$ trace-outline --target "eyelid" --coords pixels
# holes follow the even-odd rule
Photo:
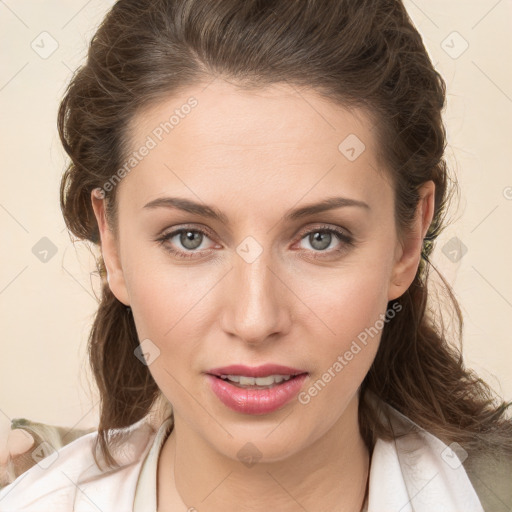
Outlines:
[[[301,239],[306,235],[316,231],[332,231],[352,240],[355,239],[351,232],[347,229],[343,227],[322,223],[315,223],[313,226],[309,225],[303,228],[298,232],[297,236]]]
[[[182,224],[184,225],[179,225],[168,228],[162,231],[158,238],[168,237],[171,235],[175,236],[177,234],[182,231],[186,231],[187,230],[201,232],[206,235],[213,240],[215,237],[212,230],[206,226],[201,224]]]
[[[175,258],[178,260],[188,260],[192,261],[196,259],[200,259],[206,253],[210,253],[214,248],[203,249],[200,251],[192,250],[194,251],[188,251],[172,248],[170,241],[173,238],[183,232],[192,231],[201,233],[211,239],[215,243],[216,243],[210,234],[210,230],[204,226],[200,228],[196,226],[191,226],[183,225],[170,228],[163,231],[155,240],[162,247]]]
[[[333,231],[349,239],[354,240],[354,237],[349,229],[346,228],[323,223],[314,223],[312,226],[308,225],[300,229],[295,236],[299,241],[306,235],[316,230],[320,231],[324,230],[329,231]],[[174,236],[180,232],[189,229],[187,230],[202,232],[207,235],[210,239],[214,240],[217,237],[213,234],[212,230],[205,225],[201,224],[184,224],[182,225],[174,226],[170,228],[163,230],[157,239],[168,238],[172,235]]]
[[[355,246],[357,241],[348,229],[337,226],[326,224],[318,223],[312,226],[310,225],[303,227],[294,238],[297,238],[293,245],[301,242],[304,238],[312,233],[319,232],[326,232],[333,233],[343,247],[339,249],[332,249],[325,251],[305,251],[313,253],[312,258],[317,259],[328,258]],[[209,238],[215,243],[215,237],[207,226],[194,224],[187,224],[185,225],[180,225],[164,230],[160,236],[155,240],[176,258],[189,260],[198,259],[211,253],[214,248],[203,249],[199,251],[195,250],[186,251],[169,247],[169,241],[177,235],[185,231],[193,231],[201,233]]]

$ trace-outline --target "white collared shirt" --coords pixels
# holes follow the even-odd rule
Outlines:
[[[172,425],[172,418],[164,420],[157,432],[145,418],[129,427],[114,431],[125,439],[114,455],[122,467],[102,472],[96,465],[92,456],[92,446],[97,433],[93,432],[75,440],[42,460],[0,491],[0,512],[70,512],[156,512],[158,457]],[[372,454],[369,479],[368,512],[484,512],[477,495],[456,452],[434,436],[423,430],[393,408],[387,406],[390,418],[397,437],[391,441],[377,440]]]

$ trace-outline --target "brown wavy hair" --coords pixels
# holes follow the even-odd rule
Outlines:
[[[377,437],[393,437],[388,425],[376,416],[365,398],[369,390],[445,442],[457,441],[468,450],[492,446],[510,447],[510,421],[505,413],[508,405],[495,397],[488,385],[464,366],[461,350],[463,319],[459,305],[448,283],[429,260],[435,241],[446,224],[447,207],[458,183],[449,177],[444,155],[446,135],[441,116],[445,103],[445,83],[432,64],[420,36],[400,0],[119,0],[106,15],[90,42],[86,62],[73,75],[58,110],[58,131],[70,161],[62,179],[60,191],[61,208],[67,227],[75,237],[100,245],[99,231],[91,205],[91,191],[108,181],[130,153],[128,130],[135,113],[193,85],[221,77],[243,88],[257,88],[284,82],[298,89],[312,90],[347,108],[362,108],[373,122],[381,158],[395,191],[395,222],[399,237],[408,231],[419,201],[418,188],[429,179],[435,182],[435,213],[422,248],[421,259],[414,281],[406,292],[394,301],[402,306],[401,313],[385,325],[376,359],[361,386],[359,421],[362,434],[370,450]],[[113,295],[105,279],[104,263],[100,255],[96,264],[103,279],[99,305],[90,334],[88,347],[91,366],[101,396],[97,444],[109,466],[117,465],[109,450],[109,430],[128,426],[146,416],[162,395],[147,367],[133,355],[139,342],[131,312]],[[449,334],[443,322],[443,312],[427,305],[430,267],[438,273],[457,319],[455,333]],[[116,186],[105,195],[107,218],[116,233]]]

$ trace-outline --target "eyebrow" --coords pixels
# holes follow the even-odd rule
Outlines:
[[[226,215],[215,207],[193,201],[188,199],[175,197],[161,197],[147,203],[143,208],[153,209],[162,207],[176,209],[216,220],[229,226],[229,221]],[[365,202],[349,198],[341,197],[331,197],[316,203],[312,203],[289,211],[284,215],[284,221],[292,221],[336,208],[347,207],[360,207],[368,211],[372,208]]]

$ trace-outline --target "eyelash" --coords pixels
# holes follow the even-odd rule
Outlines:
[[[181,259],[190,259],[197,258],[200,251],[182,251],[171,248],[167,243],[171,238],[184,232],[189,232],[200,233],[204,236],[211,238],[208,232],[203,229],[183,227],[165,234],[155,240],[161,245],[164,246],[165,250],[174,256]],[[354,239],[343,230],[323,225],[300,234],[299,241],[303,240],[307,236],[318,232],[334,234],[337,239],[345,245],[345,249],[354,246]],[[344,251],[344,249],[332,249],[328,251],[312,251],[324,255],[324,254],[331,255],[334,253],[340,253]],[[315,255],[314,259],[322,258],[325,256]],[[213,249],[208,249],[206,251],[210,251]]]

